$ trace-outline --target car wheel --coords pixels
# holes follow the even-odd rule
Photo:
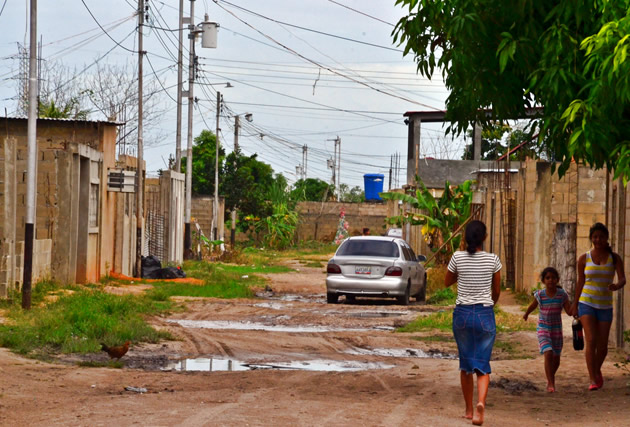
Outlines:
[[[422,302],[426,301],[426,294],[427,276],[425,272],[424,279],[424,280],[422,288],[415,297],[416,301],[418,302]]]
[[[405,290],[405,294],[402,296],[397,297],[397,300],[400,305],[409,305],[410,299],[410,284],[408,284]]]
[[[327,293],[327,303],[330,304],[336,304],[338,301],[339,296],[337,294],[331,293]]]

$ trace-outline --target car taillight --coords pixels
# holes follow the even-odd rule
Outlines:
[[[398,267],[390,267],[384,272],[385,276],[402,276],[403,271],[402,268]]]
[[[338,264],[330,263],[327,266],[327,273],[330,274],[341,274],[341,269]]]

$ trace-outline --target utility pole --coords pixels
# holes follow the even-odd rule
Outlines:
[[[34,237],[34,227],[36,216],[37,151],[37,117],[38,113],[37,94],[38,85],[37,72],[37,0],[30,0],[30,41],[29,60],[28,113],[27,136],[27,175],[26,198],[25,236],[24,245],[24,261],[22,291],[22,308],[31,309],[32,277],[32,272]]]
[[[389,180],[388,191],[391,190],[392,184],[392,170],[393,160],[393,156],[390,156],[390,161],[389,176]]]
[[[307,145],[303,145],[303,150],[302,169],[302,175],[303,173],[302,179],[305,180],[307,176],[307,152],[308,148]]]
[[[341,140],[339,136],[335,139],[335,151],[337,156],[335,161],[337,169],[336,177],[337,183],[337,202],[341,201],[340,200],[340,186],[341,182],[340,177],[341,152]]]
[[[233,150],[235,155],[234,164],[234,172],[236,177],[236,173],[238,150],[238,143],[240,123],[240,116],[236,114],[235,118],[234,141],[234,148]],[[235,244],[235,239],[236,227],[235,227],[237,216],[237,210],[236,206],[234,206],[231,213],[231,226],[230,241],[231,249],[234,250]]]
[[[188,90],[186,94],[188,99],[188,117],[187,140],[186,174],[185,179],[185,214],[184,237],[184,258],[189,260],[192,256],[191,220],[192,186],[192,178],[193,160],[192,156],[193,134],[193,108],[194,96],[193,98],[195,75],[195,68],[196,62],[195,49],[194,0],[190,0],[190,17],[187,19],[189,31],[189,64]]]
[[[181,148],[182,126],[182,108],[183,76],[183,18],[184,0],[180,0],[179,5],[179,23],[178,30],[179,28],[178,50],[178,70],[177,102],[176,143],[176,158],[175,169],[177,172],[181,172]]]
[[[222,100],[221,92],[217,91],[216,116],[216,128],[215,149],[216,147],[215,156],[215,186],[214,190],[213,211],[213,240],[218,240],[218,224],[219,206],[218,199],[219,177],[218,173],[219,163],[219,150],[220,142],[219,137],[220,131],[220,127],[219,123]]]
[[[143,198],[144,194],[143,169],[143,77],[143,30],[145,11],[144,4],[144,0],[138,0],[138,140],[136,178],[136,253],[136,277],[141,277],[142,269],[142,246],[143,214]]]

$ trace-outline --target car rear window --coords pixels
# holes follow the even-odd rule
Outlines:
[[[393,241],[375,240],[360,240],[346,240],[339,249],[336,255],[343,256],[363,256],[386,257],[399,257],[399,250],[397,245]]]

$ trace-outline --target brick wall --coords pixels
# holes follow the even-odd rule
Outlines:
[[[345,212],[345,218],[349,225],[349,235],[360,235],[364,227],[370,228],[371,235],[380,235],[385,233],[385,219],[387,215],[387,205],[383,203],[373,203],[301,202],[296,206],[299,214],[299,222],[297,234],[300,241],[307,240],[333,241],[339,224],[339,215],[343,208]]]

